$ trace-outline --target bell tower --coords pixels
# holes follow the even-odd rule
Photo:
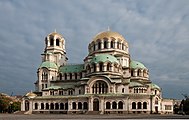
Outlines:
[[[41,54],[42,58],[42,62],[39,68],[38,69],[37,73],[38,79],[35,84],[36,88],[36,91],[40,92],[44,89],[50,86],[50,81],[55,80],[57,79],[57,75],[58,73],[59,67],[65,65],[67,62],[68,58],[66,57],[65,44],[65,39],[60,34],[56,32],[51,32],[45,39],[45,48],[43,53]]]
[[[66,63],[68,59],[66,56],[65,43],[65,39],[61,36],[63,35],[61,35],[55,31],[55,32],[50,33],[45,39],[45,47],[44,54],[42,54],[42,61],[48,61],[56,63],[57,65],[58,66],[66,64]]]

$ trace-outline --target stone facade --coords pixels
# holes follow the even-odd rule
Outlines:
[[[22,111],[27,111],[27,113],[62,113],[69,114],[67,113],[98,114],[110,114],[115,113],[119,114],[128,113],[173,113],[173,100],[163,99],[162,96],[162,89],[151,81],[149,78],[149,70],[140,62],[132,60],[129,53],[129,47],[128,43],[123,36],[116,32],[109,31],[105,31],[96,35],[88,46],[89,53],[84,59],[84,64],[67,64],[68,59],[66,55],[65,44],[65,39],[59,34],[55,32],[48,35],[45,39],[45,49],[42,55],[42,62],[37,71],[38,80],[35,83],[36,91],[27,93],[23,98],[22,103]]]

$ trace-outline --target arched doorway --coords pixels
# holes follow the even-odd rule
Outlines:
[[[94,99],[93,102],[93,111],[99,111],[99,100],[98,99]]]
[[[29,109],[29,101],[27,99],[25,102],[25,111],[28,111]]]

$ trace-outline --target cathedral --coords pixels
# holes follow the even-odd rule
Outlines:
[[[166,99],[162,98],[162,89],[151,81],[149,77],[149,70],[145,65],[138,61],[132,59],[129,52],[129,44],[121,34],[108,30],[99,33],[92,39],[88,46],[88,54],[83,60],[83,64],[69,64],[65,49],[66,41],[62,35],[56,32],[51,33],[45,37],[45,46],[44,51],[41,55],[42,57],[42,61],[37,70],[37,80],[35,83],[35,92],[28,92],[22,99],[21,110],[27,114],[42,113],[73,114],[150,114],[154,113],[159,114],[164,114],[173,113],[173,99]]]

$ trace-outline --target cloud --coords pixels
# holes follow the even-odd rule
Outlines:
[[[107,29],[110,25],[111,30],[118,32],[124,36],[129,43],[131,58],[143,62],[150,71],[151,80],[162,86],[166,96],[172,95],[172,97],[180,98],[180,95],[173,93],[179,93],[179,91],[171,91],[172,87],[180,87],[185,91],[189,90],[184,84],[182,88],[182,83],[187,84],[189,67],[188,63],[189,56],[187,55],[189,50],[188,46],[189,32],[189,12],[188,14],[189,9],[188,5],[189,1],[185,0],[158,0],[154,1],[148,0],[139,1],[135,0],[105,0],[103,1],[99,0],[95,1],[79,0],[81,1],[74,0],[70,1],[62,0],[47,1],[39,0],[26,1],[22,0],[8,0],[6,1],[0,1],[0,65],[0,78],[1,86],[0,91],[4,91],[10,93],[13,91],[17,94],[24,94],[22,93],[35,89],[33,84],[36,80],[36,71],[41,62],[40,54],[43,52],[44,46],[44,37],[56,29],[66,40],[66,48],[67,54],[70,63],[81,63],[88,53],[88,45],[96,34]]]

